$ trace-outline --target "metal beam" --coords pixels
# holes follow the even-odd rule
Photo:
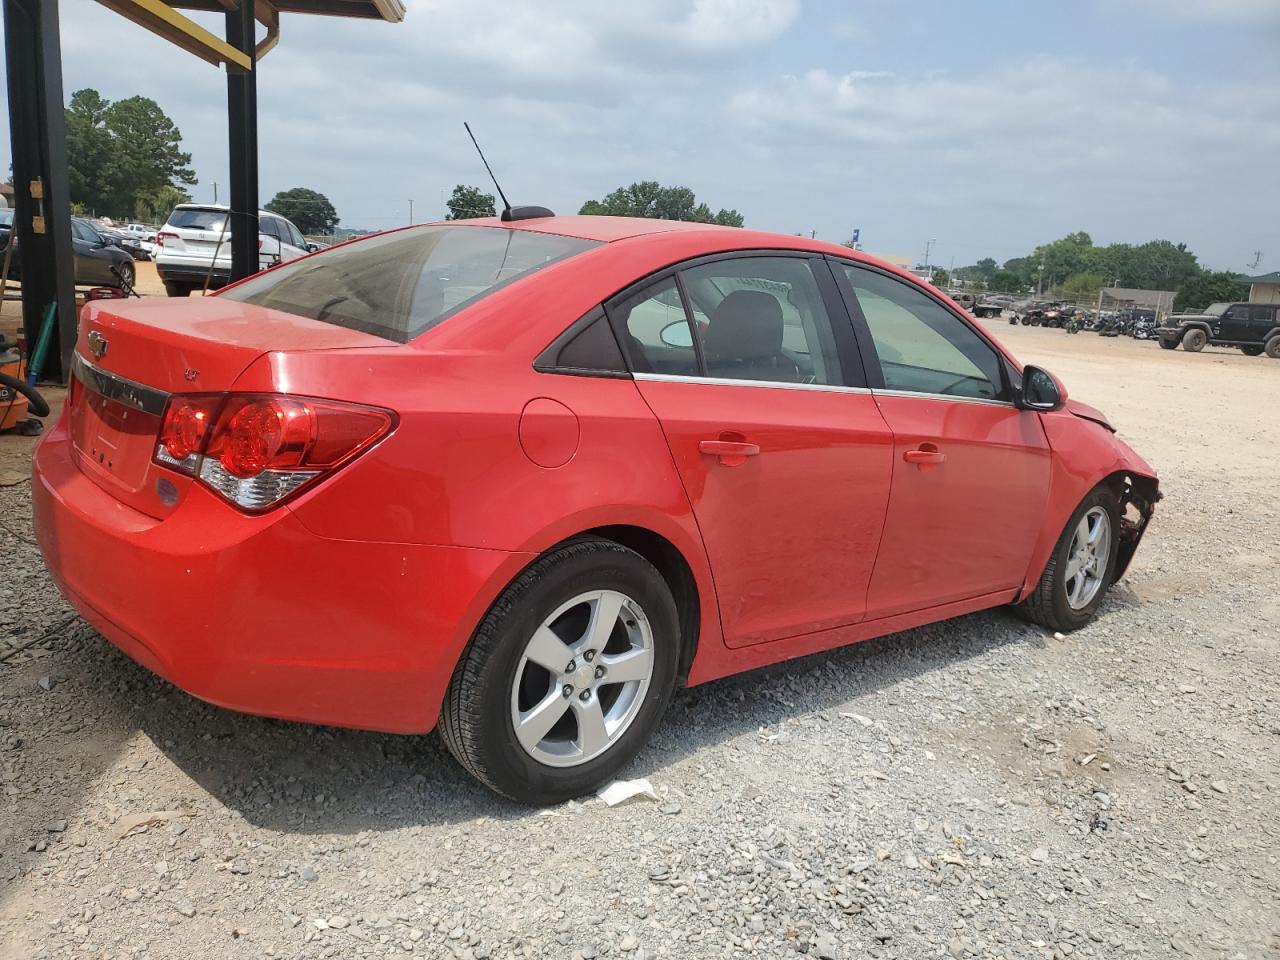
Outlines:
[[[173,7],[161,0],[98,0],[98,2],[215,66],[225,64],[229,71],[251,69],[251,58],[190,19],[176,12]]]
[[[231,282],[236,281],[259,271],[257,108],[256,104],[255,35],[255,0],[241,0],[239,9],[225,13],[227,43],[245,55],[250,65],[246,72],[227,74],[230,182]]]
[[[402,0],[276,0],[275,5],[281,12],[381,20],[396,23],[404,20],[406,9]],[[199,10],[219,12],[227,7],[228,0],[170,0],[170,6],[181,9]]]
[[[74,299],[74,259],[66,178],[65,126],[57,0],[1,0],[3,7],[15,204],[14,230],[21,255],[23,324],[28,343],[33,349],[49,305],[56,303],[57,326],[42,373],[43,378],[65,380],[76,340],[77,317]]]

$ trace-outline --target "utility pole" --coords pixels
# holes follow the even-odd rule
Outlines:
[[[409,223],[411,226],[414,222],[414,202],[413,198],[408,200],[409,208]]]
[[[932,238],[927,241],[924,263],[926,274],[928,271],[931,246],[937,242],[937,238]]]

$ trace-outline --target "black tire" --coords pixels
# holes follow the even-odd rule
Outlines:
[[[127,294],[132,292],[136,279],[136,269],[132,259],[113,265],[113,271],[118,281],[118,288]]]
[[[614,542],[600,539],[581,539],[558,547],[531,564],[498,598],[476,630],[458,662],[445,697],[438,728],[448,749],[465,769],[489,788],[519,802],[541,805],[554,804],[589,793],[610,780],[638,753],[668,705],[674,686],[680,652],[679,619],[669,586],[655,567],[637,553]],[[582,593],[598,589],[615,589],[639,604],[652,629],[654,658],[648,689],[636,715],[621,736],[599,756],[575,766],[556,767],[540,763],[517,740],[511,716],[512,691],[528,639],[559,606]]]
[[[1208,342],[1208,336],[1206,332],[1199,328],[1190,328],[1182,336],[1181,341],[1183,349],[1189,352],[1200,352]]]
[[[173,281],[165,280],[164,285],[166,296],[171,297],[185,297],[190,295],[192,291],[192,287],[188,284],[184,284]]]
[[[1247,345],[1240,348],[1243,354],[1250,357],[1256,357],[1261,355],[1264,351],[1264,347],[1260,345]]]
[[[1175,350],[1178,345],[1178,341],[1164,338],[1160,338],[1158,341],[1161,348],[1167,350]]]
[[[1081,628],[1093,620],[1114,578],[1119,541],[1119,509],[1116,497],[1110,488],[1100,485],[1084,498],[1064,527],[1038,583],[1031,593],[1013,609],[1026,619],[1052,630],[1068,632]],[[1105,509],[1110,521],[1110,545],[1101,587],[1089,603],[1077,610],[1068,604],[1065,573],[1073,534],[1084,515],[1096,505]]]
[[[1280,359],[1280,333],[1270,338],[1266,343],[1264,349],[1267,356],[1272,359]]]

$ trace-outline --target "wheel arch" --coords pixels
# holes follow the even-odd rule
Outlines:
[[[1107,485],[1117,496],[1121,514],[1120,547],[1113,582],[1125,572],[1161,496],[1156,472],[1122,440],[1093,423],[1065,412],[1041,416],[1053,451],[1052,466],[1043,522],[1018,599],[1026,596],[1037,584],[1067,522],[1081,502],[1099,485]]]
[[[550,548],[575,540],[587,538],[598,538],[612,541],[634,551],[650,562],[660,573],[671,591],[679,615],[681,634],[681,645],[677,674],[682,682],[687,679],[700,640],[703,603],[692,567],[682,552],[670,539],[649,528],[632,524],[608,524],[587,529]]]

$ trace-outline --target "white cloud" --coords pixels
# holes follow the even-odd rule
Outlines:
[[[1233,185],[1249,184],[1248,209],[1280,209],[1280,189],[1271,172],[1280,150],[1280,126],[1258,118],[1280,116],[1280,89],[1273,85],[1195,84],[1132,64],[1104,65],[1039,55],[982,73],[939,73],[908,76],[856,72],[839,74],[817,69],[746,89],[733,96],[732,108],[753,146],[757,174],[782,182],[802,170],[813,191],[838,197],[851,207],[850,220],[912,221],[924,236],[938,220],[981,219],[988,233],[998,226],[1017,232],[1031,223],[1040,240],[1072,230],[1116,222],[1121,210],[1130,220],[1107,229],[1105,239],[1145,239],[1162,232],[1193,243],[1202,227],[1248,210],[1228,211]],[[966,238],[953,230],[960,263]],[[1231,146],[1243,142],[1256,146],[1244,152]]]
[[[1158,15],[1197,20],[1254,21],[1271,20],[1280,20],[1280,2],[1276,0],[1136,0],[1141,6]]]

